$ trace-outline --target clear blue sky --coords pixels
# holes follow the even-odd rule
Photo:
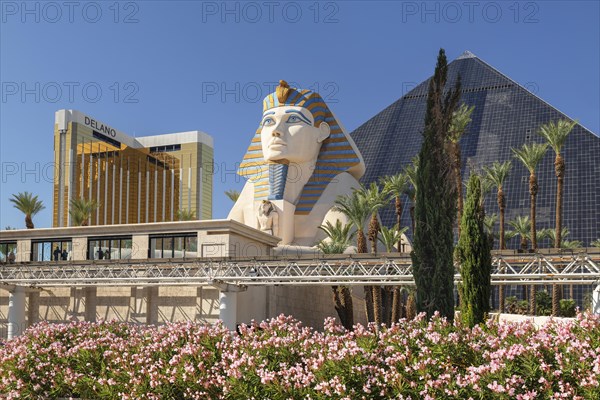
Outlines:
[[[202,129],[215,139],[215,160],[218,170],[214,178],[213,218],[225,218],[232,203],[222,193],[227,189],[241,189],[243,181],[231,172],[242,157],[261,116],[261,99],[280,78],[320,91],[349,132],[386,107],[432,73],[439,47],[445,48],[450,61],[467,49],[597,134],[600,130],[600,7],[598,1],[513,1],[443,2],[371,1],[224,2],[178,1],[73,2],[1,1],[0,76],[2,87],[0,110],[0,226],[24,227],[24,219],[8,200],[12,193],[28,190],[38,194],[47,207],[33,219],[37,227],[51,227],[52,197],[53,124],[56,109],[77,109],[134,136]]]

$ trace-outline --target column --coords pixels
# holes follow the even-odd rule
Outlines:
[[[96,322],[97,295],[97,287],[85,287],[84,289],[85,309],[84,314],[85,312],[85,321],[92,322]]]
[[[156,286],[152,286],[150,287],[146,287],[146,324],[150,325],[154,325],[158,323],[158,302],[159,288]]]
[[[223,322],[224,326],[228,328],[231,331],[235,331],[237,326],[237,292],[229,291],[220,291],[219,298],[220,302],[219,309],[219,317]]]
[[[17,286],[9,292],[8,317],[8,332],[7,339],[9,340],[21,334],[25,328],[26,323],[25,312],[25,288]]]
[[[27,309],[28,317],[28,326],[31,326],[39,322],[39,315],[40,295],[40,291],[33,291],[28,293],[28,305]]]

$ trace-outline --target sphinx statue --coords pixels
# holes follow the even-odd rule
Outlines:
[[[344,223],[348,222],[344,215],[332,209],[337,196],[351,193],[353,189],[359,187],[358,179],[364,174],[365,168],[364,162],[356,146],[319,94],[310,90],[292,88],[283,80],[275,91],[264,98],[261,122],[253,137],[238,171],[247,181],[239,197],[230,212],[228,218],[270,233],[281,238],[280,246],[292,246],[310,248],[326,236],[318,227],[328,221],[332,223],[339,219]]]

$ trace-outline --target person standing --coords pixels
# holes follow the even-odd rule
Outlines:
[[[11,251],[9,254],[7,259],[9,264],[14,264],[16,259],[14,251]]]
[[[61,254],[61,249],[60,251],[59,246],[56,246],[56,247],[53,253],[54,259],[54,261],[58,261]]]

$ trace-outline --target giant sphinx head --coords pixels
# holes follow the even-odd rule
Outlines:
[[[310,178],[304,187],[296,208],[295,214],[308,214],[328,184],[340,173],[347,172],[359,179],[364,173],[364,163],[353,141],[344,130],[319,94],[310,90],[292,88],[284,81],[280,81],[280,85],[263,100],[263,113],[262,118],[238,172],[254,183],[255,200],[277,200],[282,198],[289,169],[299,164],[312,163],[314,169]]]

